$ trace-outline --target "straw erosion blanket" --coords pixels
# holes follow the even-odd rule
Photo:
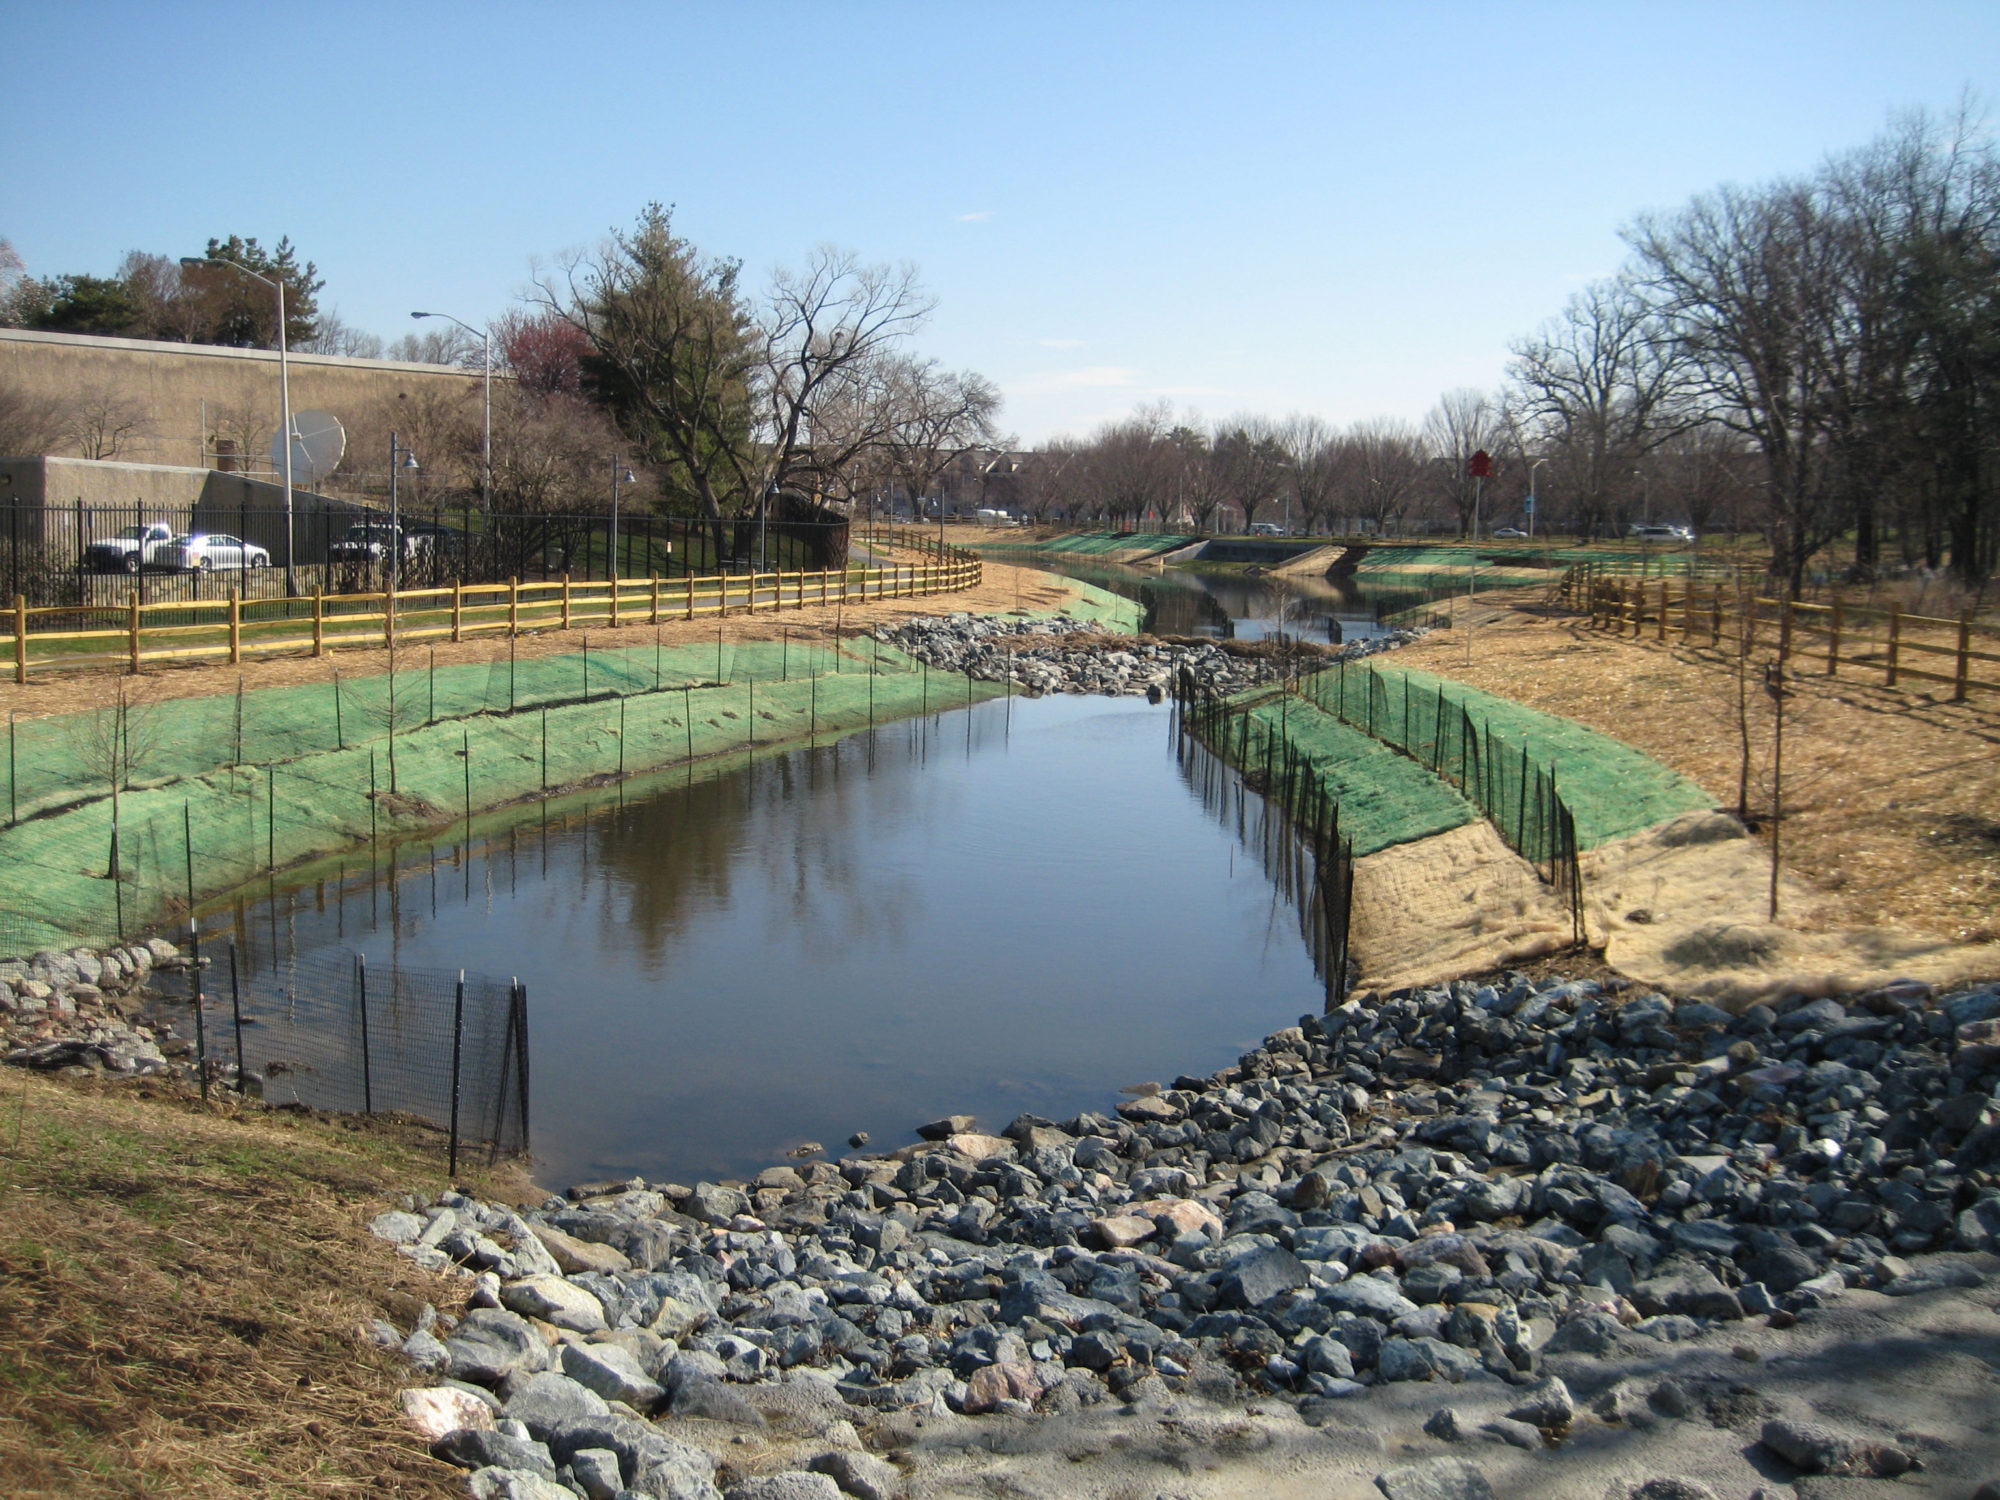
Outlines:
[[[978,586],[953,593],[794,609],[733,612],[719,622],[724,642],[776,640],[789,631],[794,641],[845,639],[879,623],[954,611],[1001,613],[1015,610],[1076,614],[1086,601],[1099,601],[1092,617],[1103,615],[1105,595],[1091,586],[1036,570],[988,560]],[[390,654],[371,647],[329,650],[319,659],[304,655],[255,659],[236,666],[220,663],[148,667],[139,679],[125,678],[128,695],[145,702],[236,692],[240,679],[248,690],[326,682],[336,664],[343,678],[386,672]],[[0,678],[0,711],[25,717],[95,710],[112,701],[121,674],[107,670],[36,674],[25,686]],[[656,627],[642,623],[617,629],[525,630],[513,645],[519,659],[578,652],[586,634],[593,649],[634,649],[654,642]],[[448,642],[406,647],[398,653],[398,672],[429,662],[433,648],[438,667],[488,663],[508,656],[507,636],[498,631],[480,634],[455,645]],[[656,630],[668,646],[717,640],[718,621],[708,616],[694,621],[664,620]]]
[[[1780,918],[1825,964],[1824,938],[1891,927],[1938,948],[1984,947],[1973,966],[1993,969],[2000,932],[2000,701],[1976,694],[1966,703],[1948,702],[1948,690],[1888,689],[1877,675],[1846,669],[1835,679],[1801,661],[1788,680],[1783,769]],[[1472,610],[1468,653],[1465,600],[1456,601],[1457,626],[1408,646],[1400,659],[1612,734],[1698,782],[1724,811],[1743,811],[1753,839],[1728,841],[1738,920],[1761,921],[1767,913],[1773,784],[1773,704],[1761,688],[1761,656],[1739,717],[1739,680],[1733,657],[1699,647],[1617,637],[1548,607],[1540,590],[1484,596]],[[1595,936],[1632,939],[1659,914],[1665,867],[1609,856],[1599,862]],[[1642,878],[1612,893],[1604,883],[1611,872],[1642,869]]]

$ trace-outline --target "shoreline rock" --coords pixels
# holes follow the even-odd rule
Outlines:
[[[489,1299],[521,1309],[550,1298],[542,1231],[618,1250],[627,1269],[565,1273],[602,1319],[571,1309],[561,1327],[491,1309],[438,1333],[450,1364],[499,1397],[531,1375],[544,1402],[573,1387],[623,1420],[703,1414],[741,1422],[787,1422],[802,1400],[877,1423],[896,1413],[989,1421],[1198,1401],[1292,1405],[1309,1424],[1385,1385],[1518,1387],[1480,1426],[1439,1418],[1437,1437],[1538,1451],[1592,1422],[1640,1428],[1688,1416],[1698,1398],[1676,1382],[1614,1387],[1581,1406],[1562,1377],[1633,1364],[1662,1343],[1736,1337],[1753,1322],[1786,1327],[1864,1286],[1911,1296],[1989,1282],[2000,1264],[2000,1177],[1965,1163],[2000,1112],[2000,1069],[1976,1037],[2000,1007],[1995,985],[1935,998],[1909,985],[1828,1001],[1753,1006],[1742,1016],[1612,984],[1508,975],[1351,1001],[1279,1032],[1219,1073],[1060,1123],[1025,1114],[990,1136],[948,1116],[911,1147],[789,1167],[745,1185],[598,1183],[520,1214],[453,1193],[383,1216],[376,1231],[425,1267],[491,1277]]]

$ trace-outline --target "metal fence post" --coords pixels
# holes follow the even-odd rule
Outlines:
[[[245,1093],[245,1086],[237,943],[232,936],[229,946],[231,999],[234,1030],[237,1077],[237,1091],[240,1097]]]
[[[356,980],[361,1037],[364,1090],[364,1112],[372,1115],[372,1063],[370,1045],[367,996],[367,968],[365,955],[356,953]]]
[[[190,917],[191,977],[192,998],[196,1025],[196,1049],[200,1094],[205,1103],[208,1099],[209,1089],[206,1061],[205,1019],[203,1013],[203,1003],[198,924]]]
[[[455,991],[451,1079],[448,1175],[456,1177],[458,1160],[460,1119],[460,1088],[465,986],[465,971],[460,969]]]

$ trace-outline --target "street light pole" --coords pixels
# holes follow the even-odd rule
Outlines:
[[[182,257],[180,263],[184,268],[223,265],[273,288],[277,295],[278,313],[277,333],[280,359],[282,442],[282,474],[285,520],[285,570],[287,597],[296,597],[298,592],[294,556],[294,519],[293,447],[296,435],[293,429],[289,391],[287,317],[283,280],[264,276],[235,261],[221,258]]]
[[[612,460],[609,553],[607,572],[609,580],[615,584],[618,578],[618,503],[621,478],[626,483],[635,482],[635,476],[618,455],[614,455]]]
[[[1530,485],[1528,499],[1528,538],[1533,539],[1536,513],[1535,471],[1549,460],[1545,457],[1533,461],[1530,468]]]
[[[482,456],[482,509],[489,531],[492,523],[491,494],[492,461],[491,446],[492,425],[491,418],[491,377],[492,369],[490,329],[474,327],[451,315],[433,312],[412,311],[412,319],[442,318],[480,337],[482,341],[483,401]]]
[[[400,529],[398,476],[399,468],[419,469],[413,450],[401,447],[398,433],[392,432],[390,458],[390,500],[391,518],[388,577],[389,592],[393,595],[398,586],[399,566],[403,545],[403,537]],[[405,460],[398,465],[399,454]]]

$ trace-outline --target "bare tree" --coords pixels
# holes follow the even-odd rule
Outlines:
[[[0,456],[40,456],[54,452],[65,445],[75,421],[75,404],[72,398],[32,394],[11,383],[0,383]]]
[[[113,387],[102,384],[77,393],[70,402],[64,435],[85,459],[108,460],[129,449],[134,441],[151,435],[155,429],[148,406]]]
[[[381,337],[349,325],[340,315],[336,307],[322,312],[319,316],[313,337],[300,345],[296,352],[322,354],[342,357],[379,359],[384,357],[385,345]]]
[[[1502,447],[1508,435],[1502,411],[1485,392],[1470,388],[1461,388],[1445,393],[1426,418],[1423,431],[1434,491],[1453,511],[1460,536],[1471,536],[1480,488],[1469,472],[1474,454]]]
[[[1246,532],[1254,526],[1257,512],[1277,498],[1290,478],[1290,460],[1275,424],[1259,416],[1237,416],[1217,425],[1211,440],[1211,454],[1220,471],[1225,497],[1241,511]]]
[[[1636,464],[1656,447],[1698,418],[1685,362],[1662,334],[1659,318],[1629,275],[1594,283],[1572,297],[1562,314],[1512,346],[1510,411],[1518,418],[1519,440],[1562,471],[1561,491],[1579,532],[1592,535],[1611,514]]]
[[[928,409],[904,435],[916,434],[948,412],[954,401],[933,375],[915,381],[914,369],[891,359],[898,346],[921,326],[936,304],[919,286],[914,266],[867,265],[849,252],[823,246],[797,271],[780,268],[774,275],[763,316],[757,442],[742,449],[738,461],[751,495],[779,485],[821,494],[838,488],[838,475],[873,447],[895,444],[898,426],[921,405]],[[989,419],[998,398],[976,375],[971,377],[983,390],[959,389],[956,398],[985,404]]]
[[[919,501],[945,471],[972,451],[992,446],[998,437],[995,422],[1001,397],[991,382],[973,372],[944,372],[932,361],[899,356],[881,361],[879,384],[888,407],[879,419],[883,430],[878,444],[890,477]]]
[[[1349,455],[1328,423],[1315,416],[1294,413],[1279,427],[1279,438],[1289,461],[1291,490],[1305,531],[1309,534],[1321,528],[1333,506],[1341,485],[1342,469]]]
[[[1344,438],[1351,460],[1342,470],[1342,492],[1346,505],[1356,516],[1372,524],[1378,535],[1398,531],[1401,521],[1419,487],[1425,466],[1422,442],[1416,430],[1406,422],[1390,418],[1377,418],[1355,424]]]

